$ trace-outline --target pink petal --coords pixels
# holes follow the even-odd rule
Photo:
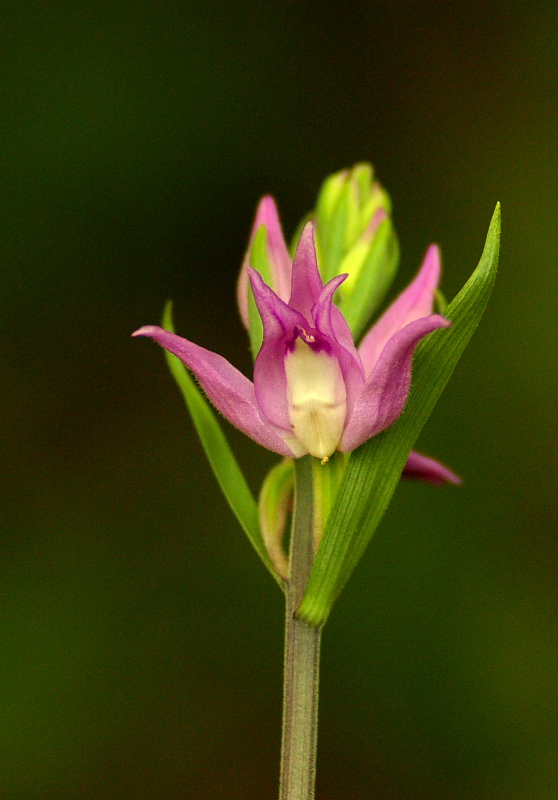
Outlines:
[[[419,273],[412,282],[392,304],[366,335],[359,346],[359,352],[364,366],[365,374],[369,375],[377,362],[384,347],[391,337],[409,323],[432,314],[434,295],[440,276],[440,259],[438,247],[432,244],[428,250]]]
[[[332,279],[323,289],[318,300],[312,309],[312,316],[316,326],[323,333],[335,339],[354,359],[360,371],[364,377],[361,359],[357,349],[354,344],[353,336],[348,324],[340,310],[333,303],[333,298],[336,290],[349,275],[343,274]]]
[[[267,246],[271,272],[271,283],[278,296],[286,302],[289,297],[291,286],[292,262],[284,238],[275,201],[271,196],[267,195],[259,203],[250,236],[248,249],[244,259],[237,286],[237,298],[241,317],[246,328],[249,329],[248,295],[248,280],[247,269],[250,265],[250,252],[255,235],[261,226],[265,224],[267,235]]]
[[[303,315],[309,324],[312,319],[312,308],[319,298],[323,285],[318,266],[314,242],[313,224],[309,221],[304,228],[299,240],[293,265],[291,295],[289,305]]]
[[[262,414],[258,405],[252,383],[223,357],[157,326],[144,326],[135,332],[132,336],[147,336],[157,341],[160,345],[180,359],[194,374],[210,400],[229,422],[258,443],[270,450],[282,455],[291,456],[295,454],[281,437],[283,432],[275,428]],[[292,436],[291,431],[284,431],[286,435]]]
[[[254,380],[255,392],[259,406],[267,418],[275,425],[281,428],[290,430],[291,426],[289,418],[287,396],[287,382],[284,363],[287,348],[296,337],[298,328],[309,328],[308,324],[303,316],[281,300],[264,282],[261,277],[255,270],[249,269],[248,271],[256,304],[262,320],[264,332],[263,342],[254,365]]]
[[[264,339],[286,335],[293,336],[297,326],[308,327],[308,323],[305,317],[280,298],[264,281],[258,272],[249,267],[247,271],[249,277],[257,308],[261,318],[264,332]]]
[[[351,331],[342,313],[332,302],[334,294],[339,285],[347,278],[347,273],[332,279],[324,288],[318,301],[312,309],[312,313],[316,327],[329,336],[333,337],[354,359],[364,378],[364,373],[359,352],[355,346]]]
[[[239,275],[237,283],[237,302],[241,319],[247,331],[250,331],[250,325],[248,305],[248,288],[249,284],[248,275],[246,269],[246,257],[245,259]]]
[[[348,276],[346,273],[332,278],[321,291],[319,296],[312,308],[310,318],[321,332],[329,336],[335,337],[332,323],[333,297],[339,286],[345,281]],[[343,336],[348,329],[346,322],[347,329],[343,328]]]
[[[340,344],[354,356],[363,372],[362,366],[362,362],[358,351],[354,344],[353,335],[345,318],[337,306],[333,304],[331,307],[331,319],[335,337]]]
[[[364,374],[359,355],[354,345],[351,333],[344,318],[332,301],[335,292],[341,283],[346,279],[347,275],[340,275],[330,281],[323,289],[317,302],[312,309],[313,318],[317,330],[326,337],[333,347],[342,372],[347,394],[347,414],[349,418],[357,397],[361,390],[364,382]]]
[[[443,465],[435,460],[413,451],[409,455],[402,476],[403,478],[420,480],[437,485],[443,485],[446,483],[451,483],[457,485],[461,485],[462,481],[458,476]]]
[[[342,440],[342,449],[346,452],[351,451],[370,438],[391,425],[400,415],[405,407],[410,387],[412,356],[417,345],[424,336],[439,328],[449,327],[451,323],[441,315],[431,315],[410,323],[392,337],[385,346],[372,371],[369,375],[356,401]]]

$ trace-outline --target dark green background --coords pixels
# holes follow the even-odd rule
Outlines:
[[[250,370],[248,348],[234,305],[234,287],[257,200],[265,191],[276,195],[288,234],[311,205],[325,175],[359,160],[371,160],[391,195],[403,252],[396,290],[409,280],[431,240],[441,243],[445,264],[444,291],[452,298],[476,265],[496,200],[504,207],[501,270],[489,309],[419,443],[465,477],[463,490],[403,484],[329,622],[324,637],[318,800],[551,800],[558,797],[557,491],[558,9],[556,3],[496,2],[206,2],[202,10],[177,2],[131,3],[31,2],[2,4],[0,121],[1,405],[0,797],[4,800],[274,798],[277,790],[282,662],[282,600],[219,494],[159,348],[128,336],[139,325],[158,322],[165,298],[174,297],[178,331]],[[275,458],[231,431],[231,438],[255,488]]]

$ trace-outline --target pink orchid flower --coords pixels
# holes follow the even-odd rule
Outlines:
[[[348,453],[395,422],[405,407],[410,387],[412,357],[418,342],[433,330],[450,326],[450,322],[441,315],[432,313],[434,294],[440,275],[440,262],[437,247],[430,247],[418,275],[365,336],[357,351],[347,323],[333,301],[334,293],[347,275],[339,275],[323,286],[316,258],[312,223],[308,223],[302,232],[292,267],[282,235],[275,207],[272,200],[264,215],[268,231],[268,246],[274,253],[271,262],[277,271],[274,280],[284,298],[290,270],[290,296],[288,302],[267,286],[256,271],[245,267],[263,325],[263,342],[255,362],[253,383],[223,357],[157,326],[144,326],[132,335],[152,338],[182,361],[195,376],[214,406],[235,426],[262,446],[281,455],[297,458],[309,453],[325,462],[337,449]],[[425,456],[411,454],[406,469],[407,474],[437,483],[460,480],[448,470]],[[247,313],[241,302],[241,313],[246,324]]]

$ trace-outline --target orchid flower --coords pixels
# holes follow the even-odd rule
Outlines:
[[[269,271],[270,284],[280,298],[288,303],[291,288],[293,265],[284,238],[277,208],[273,197],[267,195],[260,199],[250,236],[248,249],[244,258],[237,286],[237,300],[241,318],[246,329],[250,333],[250,319],[248,302],[249,292],[249,271],[251,251],[256,235],[261,228],[265,226],[266,240],[266,252]],[[412,451],[402,474],[403,478],[418,480],[438,485],[446,483],[461,484],[461,479],[445,466],[433,459]],[[432,313],[434,294],[440,278],[440,261],[438,248],[431,248],[437,252],[429,255],[438,262],[432,266],[431,282],[426,286],[425,303],[419,310],[425,314]],[[378,207],[368,221],[365,235],[371,235],[386,215],[385,204],[389,201],[384,196],[380,187],[376,186],[373,195],[383,197],[384,206],[376,200]],[[329,184],[333,181],[339,182],[346,178],[345,173],[339,173],[329,179]],[[354,282],[354,276],[352,268],[348,280]],[[348,260],[352,263],[355,259],[349,254]],[[360,246],[358,240],[355,250]],[[345,284],[341,284],[341,292]]]
[[[133,335],[150,337],[181,360],[195,376],[214,406],[235,426],[262,446],[281,455],[297,458],[309,453],[325,463],[336,451],[349,452],[394,423],[404,409],[410,389],[412,356],[419,341],[434,330],[450,327],[450,322],[441,315],[432,313],[434,297],[440,274],[439,252],[435,246],[430,247],[418,275],[364,337],[357,351],[349,327],[333,300],[336,291],[347,276],[339,275],[323,285],[317,263],[312,222],[306,225],[299,240],[290,277],[290,297],[286,300],[287,278],[291,265],[273,202],[269,197],[261,214],[268,231],[268,245],[276,272],[273,279],[277,293],[264,282],[260,274],[246,265],[243,271],[248,277],[263,326],[263,342],[255,361],[253,383],[223,357],[157,326],[143,326]],[[409,471],[436,482],[459,481],[452,473],[428,459],[423,463],[413,454]],[[248,323],[247,306],[240,305],[244,323]]]

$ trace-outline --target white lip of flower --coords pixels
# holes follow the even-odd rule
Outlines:
[[[337,358],[330,356],[324,351],[314,351],[307,342],[314,341],[314,337],[306,335],[306,331],[300,331],[307,341],[300,337],[296,339],[294,349],[285,357],[285,367],[287,382],[287,394],[289,418],[295,436],[311,455],[321,459],[324,464],[338,447],[342,434],[347,412],[345,384]]]

